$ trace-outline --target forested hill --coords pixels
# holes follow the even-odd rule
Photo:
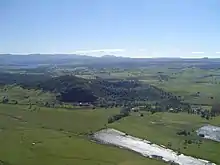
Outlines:
[[[125,104],[137,102],[148,102],[163,103],[163,106],[171,105],[174,106],[179,106],[180,102],[177,97],[174,96],[170,93],[165,92],[157,88],[147,84],[143,84],[138,81],[131,80],[127,80],[109,81],[101,79],[89,80],[72,76],[67,75],[58,77],[52,77],[40,75],[34,75],[25,74],[27,75],[17,74],[1,73],[0,78],[0,84],[3,85],[12,84],[16,84],[24,88],[39,89],[46,91],[52,92],[57,94],[57,99],[63,102],[84,102],[104,104]]]

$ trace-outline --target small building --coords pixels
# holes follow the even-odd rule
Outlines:
[[[133,107],[131,110],[132,111],[137,112],[141,109],[138,107]]]

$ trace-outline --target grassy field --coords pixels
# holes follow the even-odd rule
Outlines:
[[[189,67],[188,63],[174,64],[169,64],[163,65],[150,65],[145,67],[127,68],[107,68],[103,70],[95,69],[87,72],[83,71],[79,72],[81,74],[75,75],[88,79],[94,78],[96,76],[101,77],[105,79],[137,79],[145,83],[151,84],[158,87],[163,89],[168,92],[171,92],[179,96],[183,97],[185,102],[193,104],[202,104],[211,105],[219,101],[220,93],[220,69],[201,69],[198,67]],[[167,77],[167,79],[163,79],[161,76]],[[199,92],[199,96],[194,96]]]
[[[57,165],[63,164],[68,165],[72,164],[87,165],[143,165],[147,164],[152,165],[161,165],[166,164],[160,161],[145,158],[135,153],[125,150],[109,146],[102,145],[89,141],[87,134],[106,127],[116,128],[134,136],[145,138],[155,143],[166,145],[171,141],[171,149],[178,150],[186,154],[210,160],[218,164],[220,163],[219,157],[220,151],[220,144],[209,140],[202,140],[201,145],[195,144],[188,144],[184,150],[184,140],[196,140],[200,139],[192,131],[208,123],[220,126],[220,116],[210,120],[205,120],[198,116],[184,113],[175,114],[171,113],[158,113],[151,115],[148,112],[144,113],[144,117],[140,117],[137,113],[132,113],[132,115],[112,124],[107,124],[107,120],[109,116],[119,113],[119,109],[71,110],[45,108],[35,111],[30,111],[26,106],[16,105],[8,105],[0,104],[0,141],[2,149],[0,151],[0,160],[7,165],[37,165],[39,164],[46,165],[50,164]],[[184,129],[192,133],[188,136],[180,136],[175,133]]]
[[[131,66],[111,68],[106,68],[98,69],[94,67],[93,69],[78,68],[76,70],[69,66],[64,69],[60,69],[64,72],[56,75],[61,75],[65,74],[70,73],[74,75],[88,79],[93,79],[97,76],[106,79],[137,79],[145,83],[151,84],[160,88],[164,89],[165,91],[172,92],[177,95],[184,97],[184,101],[193,104],[202,104],[211,105],[219,101],[220,93],[220,69],[212,69],[211,68],[201,69],[196,63],[180,62],[177,63],[173,62],[168,63],[164,63],[150,62],[151,65],[141,66],[131,67]],[[161,79],[161,75],[167,77],[167,80]],[[53,70],[55,72],[60,70],[58,67],[57,69]],[[196,97],[197,92],[200,92],[200,95]]]
[[[184,113],[180,113],[176,114],[172,113],[157,113],[152,115],[148,113],[144,113],[144,117],[141,117],[135,113],[128,117],[123,119],[118,122],[114,123],[110,126],[119,130],[124,131],[129,134],[143,138],[144,138],[158,144],[161,144],[167,146],[171,142],[171,148],[182,153],[209,160],[214,162],[220,165],[219,153],[220,155],[220,143],[215,142],[210,140],[205,140],[200,138],[196,135],[195,130],[202,126],[202,125],[209,124],[220,126],[220,117],[217,117],[209,121],[202,118],[196,115],[191,115]],[[190,132],[190,135],[184,136],[177,135],[177,131],[184,130]],[[195,143],[184,145],[185,140],[197,141],[201,140],[201,144],[199,145]]]
[[[18,104],[30,104],[28,103],[37,104],[41,105],[40,104],[44,105],[46,102],[51,103],[55,103],[56,101],[56,95],[48,92],[44,92],[40,90],[29,89],[25,89],[21,87],[12,85],[9,85],[5,86],[1,86],[0,89],[0,98],[6,97],[9,99],[9,103],[14,103],[12,102],[17,101]]]
[[[218,77],[219,71],[213,71],[211,70],[209,71],[196,68],[189,68],[181,70],[178,72],[165,72],[164,74],[168,75],[170,77],[168,81],[164,81],[160,82],[159,81],[152,83],[155,85],[167,91],[172,92],[178,95],[184,96],[185,101],[194,104],[201,104],[199,103],[206,104],[212,104],[218,102],[218,99],[220,95],[219,90],[220,86],[219,82],[220,82]],[[194,96],[198,93],[199,91],[199,96]]]
[[[72,110],[41,108],[39,111],[31,111],[24,106],[18,105],[8,105],[0,104],[0,141],[1,145],[0,156],[0,163],[6,165],[46,165],[50,164],[57,165],[104,165],[147,165],[145,164],[154,165],[163,165],[163,162],[145,158],[135,153],[113,147],[97,144],[88,140],[86,134],[93,132],[102,128],[106,125],[108,116],[118,113],[119,109],[107,109],[85,110]]]
[[[220,92],[220,69],[202,69],[193,67],[189,68],[189,67],[176,68],[171,66],[166,65],[164,66],[152,66],[135,68],[119,69],[105,69],[104,71],[100,70],[82,71],[74,75],[84,78],[88,79],[92,79],[97,76],[108,79],[137,79],[144,83],[151,84],[164,90],[168,92],[172,92],[176,95],[181,96],[185,102],[192,104],[212,105],[219,102]],[[17,100],[21,104],[26,104],[30,101],[34,104],[36,103],[55,102],[56,99],[54,94],[43,92],[39,90],[32,90],[22,89],[21,87],[13,86],[6,86],[0,88],[0,97],[7,96],[9,97],[9,100]],[[165,79],[162,77],[166,77]]]
[[[211,105],[219,101],[220,93],[220,70],[218,69],[215,70],[211,69],[206,69],[206,70],[193,67],[191,68],[186,67],[180,68],[173,68],[170,66],[164,65],[166,66],[156,66],[158,67],[151,66],[143,68],[121,69],[116,71],[112,70],[108,70],[109,77],[123,79],[134,78],[139,80],[145,83],[151,84],[160,88],[168,92],[171,92],[184,98],[184,101],[193,104],[202,104]],[[167,80],[161,78],[161,75],[167,77]],[[198,93],[199,91],[199,96],[194,96]]]

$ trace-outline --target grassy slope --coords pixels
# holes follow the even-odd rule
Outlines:
[[[185,67],[184,69],[168,69],[173,66],[165,65],[166,66],[148,67],[144,68],[130,69],[129,71],[125,71],[121,70],[117,73],[109,71],[112,77],[118,77],[123,78],[127,78],[131,77],[136,78],[143,82],[154,85],[165,90],[165,91],[172,92],[177,95],[184,96],[185,101],[194,104],[208,104],[210,105],[219,101],[220,93],[218,89],[220,88],[220,70],[215,70],[207,69],[207,70],[196,68],[189,68]],[[160,74],[169,76],[169,81],[159,81],[159,76]],[[198,92],[200,92],[200,97],[196,97],[192,96]],[[214,99],[210,99],[210,97],[214,97]]]
[[[172,144],[172,149],[177,150],[180,148],[180,151],[186,154],[191,155],[216,162],[218,164],[220,164],[219,153],[220,155],[220,143],[215,142],[208,140],[202,140],[202,143],[200,147],[196,144],[188,144],[186,149],[184,149],[184,141],[190,139],[192,140],[201,139],[195,135],[192,131],[190,136],[178,136],[176,133],[180,130],[187,129],[185,130],[191,131],[196,129],[203,125],[208,123],[220,126],[220,117],[215,118],[209,121],[203,119],[198,116],[194,115],[189,115],[185,113],[176,114],[168,113],[159,113],[152,115],[145,113],[144,117],[140,117],[135,114],[127,118],[125,118],[116,123],[114,123],[110,126],[123,131],[129,134],[143,138],[145,138],[155,143],[160,144],[167,145],[170,141]]]
[[[204,70],[197,68],[186,68],[188,69],[178,70],[173,70],[163,71],[165,72],[163,73],[173,78],[163,82],[155,81],[150,81],[150,83],[167,91],[172,92],[178,95],[184,96],[186,102],[198,104],[212,104],[218,102],[218,99],[220,95],[219,89],[220,87],[219,75],[219,70]],[[198,93],[196,92],[200,92],[200,97],[195,97],[191,95]],[[216,75],[212,77],[208,75]],[[210,97],[214,97],[214,99],[210,99]],[[155,73],[151,73],[154,74],[155,76]]]
[[[31,111],[26,108],[26,106],[22,106],[16,105],[16,106],[0,104],[0,141],[1,145],[0,156],[0,160],[9,165],[40,165],[38,164],[45,165],[51,164],[56,165],[68,165],[72,164],[77,165],[133,165],[131,164],[140,165],[163,165],[164,163],[159,161],[147,159],[131,152],[113,147],[96,144],[88,140],[84,134],[91,131],[95,131],[101,128],[106,124],[108,116],[119,112],[117,109],[111,109],[103,110],[105,109],[93,110],[75,110],[71,111],[60,109],[50,109],[42,108],[38,111]],[[37,144],[32,145],[33,141]]]
[[[4,86],[1,86],[0,89],[0,97],[2,98],[7,96],[9,98],[9,102],[11,102],[11,100],[15,100],[19,103],[17,104],[29,104],[29,99],[31,103],[34,104],[38,103],[39,104],[43,104],[46,102],[53,103],[51,102],[56,102],[56,95],[48,92],[44,92],[40,90],[29,89],[25,89],[21,87],[12,85],[8,85]]]

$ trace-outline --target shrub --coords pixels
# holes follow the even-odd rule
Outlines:
[[[124,117],[129,116],[130,108],[125,108],[123,107],[120,112],[120,114],[117,114],[112,116],[108,118],[108,123],[112,123],[118,120],[119,120]]]
[[[180,135],[187,136],[188,134],[186,130],[180,130],[182,131],[178,131],[177,134],[178,135]]]
[[[3,97],[2,103],[8,103],[9,101],[9,100],[7,97]]]
[[[192,140],[188,140],[187,142],[188,144],[192,144],[194,142]]]

